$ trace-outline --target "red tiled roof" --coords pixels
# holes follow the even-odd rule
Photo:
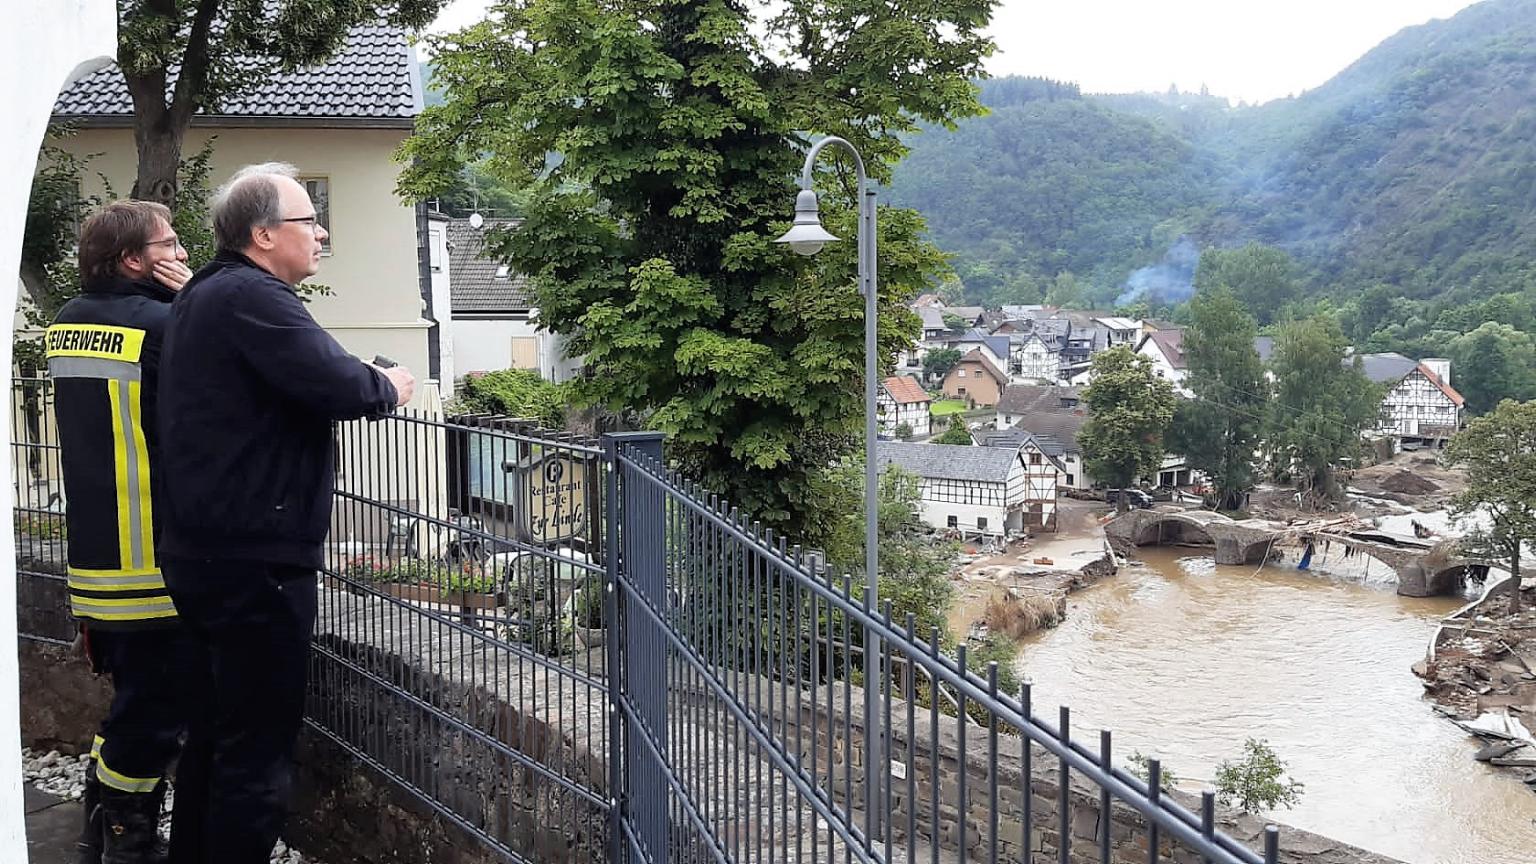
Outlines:
[[[1464,407],[1465,398],[1449,384],[1443,382],[1431,369],[1421,362],[1417,368],[1421,373],[1459,408]]]
[[[1174,369],[1186,369],[1186,361],[1182,346],[1184,332],[1182,328],[1172,328],[1170,329],[1161,329],[1151,332],[1146,338],[1152,340],[1159,350]]]
[[[895,402],[899,404],[911,404],[933,401],[917,380],[911,376],[894,376],[883,380],[882,384]]]

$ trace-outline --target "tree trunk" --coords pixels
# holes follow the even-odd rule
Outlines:
[[[157,121],[135,118],[135,139],[137,150],[137,176],[129,196],[135,199],[158,202],[174,208],[178,191],[178,175],[185,127],[176,128],[168,113]]]
[[[1521,593],[1522,585],[1520,554],[1520,541],[1516,540],[1513,546],[1510,557],[1510,578],[1511,588],[1509,606],[1511,614],[1517,614],[1521,611],[1522,601]]]

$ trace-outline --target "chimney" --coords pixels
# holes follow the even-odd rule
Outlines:
[[[1452,386],[1451,375],[1451,360],[1443,358],[1426,358],[1420,361],[1422,365],[1428,369],[1447,386]]]

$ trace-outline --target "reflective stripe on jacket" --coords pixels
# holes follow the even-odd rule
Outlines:
[[[162,625],[177,615],[160,571],[156,550],[159,533],[154,474],[158,460],[155,416],[159,351],[173,293],[159,285],[120,280],[92,286],[65,305],[45,335],[45,351],[54,391],[67,509],[68,586],[73,614],[102,628],[125,629]]]

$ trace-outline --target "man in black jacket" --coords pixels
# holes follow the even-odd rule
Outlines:
[[[85,819],[76,857],[83,864],[147,864],[158,859],[157,827],[166,771],[177,750],[187,713],[182,699],[187,683],[185,637],[159,567],[156,545],[163,513],[159,484],[159,440],[154,420],[162,339],[173,297],[191,275],[167,208],[154,202],[126,201],[107,204],[82,225],[79,256],[83,292],[63,306],[45,334],[44,347],[53,386],[67,508],[67,582],[71,605],[92,670],[112,676],[114,699],[95,739],[83,792]]]
[[[161,551],[166,582],[195,643],[204,680],[177,776],[172,861],[211,864],[266,864],[282,825],[291,771],[289,761],[302,717],[309,644],[316,612],[317,577],[334,494],[331,422],[384,413],[410,400],[415,380],[404,368],[379,369],[349,354],[312,319],[293,287],[318,270],[325,230],[292,165],[270,163],[242,169],[216,194],[212,212],[219,254],[195,275],[173,305],[164,352],[160,409],[167,517]]]

